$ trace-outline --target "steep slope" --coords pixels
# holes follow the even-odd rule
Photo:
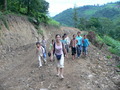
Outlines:
[[[120,88],[120,76],[116,71],[115,65],[116,61],[116,59],[119,60],[120,58],[115,56],[114,56],[110,59],[105,58],[108,55],[112,55],[106,51],[97,49],[97,48],[92,45],[90,45],[88,55],[86,58],[82,56],[82,57],[73,61],[71,58],[71,53],[69,53],[69,58],[67,59],[66,57],[65,62],[65,69],[64,73],[65,79],[60,81],[59,77],[56,77],[56,67],[55,69],[56,64],[54,60],[54,62],[50,62],[48,57],[48,64],[43,66],[42,68],[38,68],[38,63],[37,58],[35,54],[35,41],[37,40],[32,40],[34,41],[31,41],[27,44],[23,44],[10,52],[3,55],[3,53],[0,59],[0,90],[50,90],[119,90]],[[68,33],[69,37],[72,38],[72,34],[76,34],[79,30],[75,28],[65,27],[55,28],[51,26],[41,26],[41,30],[42,28],[44,30],[44,34],[47,40],[47,47],[53,38],[54,39],[55,34],[60,33],[60,34],[67,33]],[[27,22],[24,22],[24,24],[28,24],[28,20]],[[24,27],[21,25],[19,25],[20,28]],[[30,29],[31,26],[26,27]],[[18,20],[20,19],[19,17]],[[18,26],[17,24],[16,27]]]

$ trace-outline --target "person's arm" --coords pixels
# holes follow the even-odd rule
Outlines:
[[[45,49],[42,47],[41,47],[43,55],[45,53]]]
[[[72,47],[72,41],[71,39],[69,47]]]
[[[76,43],[77,45],[78,41],[76,38]]]
[[[38,53],[38,49],[36,49],[36,56]]]
[[[90,44],[88,39],[87,38],[88,46],[90,45]]]
[[[51,53],[54,55],[55,53],[55,42],[52,47]],[[50,59],[53,60],[53,57]]]
[[[68,36],[68,42],[70,45],[70,38]]]
[[[64,46],[64,51],[66,56],[64,57],[68,58],[67,50],[66,50]]]
[[[64,52],[66,56],[64,56],[68,58],[67,49],[66,51],[64,44],[63,46]],[[62,42],[62,44],[63,44],[63,43]]]

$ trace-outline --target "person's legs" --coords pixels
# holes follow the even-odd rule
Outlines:
[[[72,60],[74,60],[75,59],[73,54],[72,56]]]
[[[63,73],[64,73],[64,69],[62,68],[60,68],[60,73],[62,80],[64,78]]]
[[[75,60],[76,52],[76,46],[74,49],[74,58]]]
[[[74,60],[74,48],[73,47],[71,48],[72,54],[72,60]]]
[[[57,76],[59,76],[60,72],[60,68],[58,67],[56,67],[57,72]]]
[[[78,44],[77,49],[77,57],[80,57],[80,46]]]
[[[43,66],[42,65],[41,56],[38,56],[39,63],[39,67]]]
[[[80,50],[79,57],[81,56],[82,50],[82,46],[80,44],[80,48],[79,46]]]
[[[72,47],[72,58],[74,61],[76,53],[76,48],[74,47]]]
[[[43,60],[46,65],[47,62],[46,57],[46,53],[43,53]]]
[[[84,45],[82,51],[83,55],[85,55],[85,48]]]
[[[59,62],[60,66],[60,74],[61,78],[64,78],[63,75],[64,61],[64,56],[62,54],[60,61],[59,59],[60,64]]]
[[[87,55],[87,47],[85,47],[85,55]]]
[[[53,61],[53,54],[51,50],[50,54],[51,52],[50,61]]]
[[[67,45],[67,53],[69,53],[69,45]]]

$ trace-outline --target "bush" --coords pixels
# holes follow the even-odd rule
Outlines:
[[[43,30],[39,29],[37,31],[38,34],[43,35]]]
[[[104,36],[103,39],[105,43],[109,46],[109,51],[112,53],[120,56],[120,42],[116,40],[115,40],[112,38],[108,36]]]
[[[8,22],[7,21],[2,12],[0,12],[0,19],[8,30],[9,30]],[[1,25],[0,28],[1,30]]]
[[[48,24],[53,26],[58,27],[60,26],[60,23],[50,18],[48,21]]]
[[[120,65],[116,66],[119,68],[120,68]]]
[[[108,56],[110,55],[106,56],[107,59],[111,59],[112,57],[113,56]]]

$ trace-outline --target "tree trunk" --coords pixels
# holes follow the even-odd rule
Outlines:
[[[4,0],[4,11],[8,10],[7,9],[7,0]]]
[[[21,5],[21,1],[19,0],[19,4],[18,11],[20,12]]]
[[[30,11],[30,0],[28,0],[27,11],[27,15],[29,15]]]

